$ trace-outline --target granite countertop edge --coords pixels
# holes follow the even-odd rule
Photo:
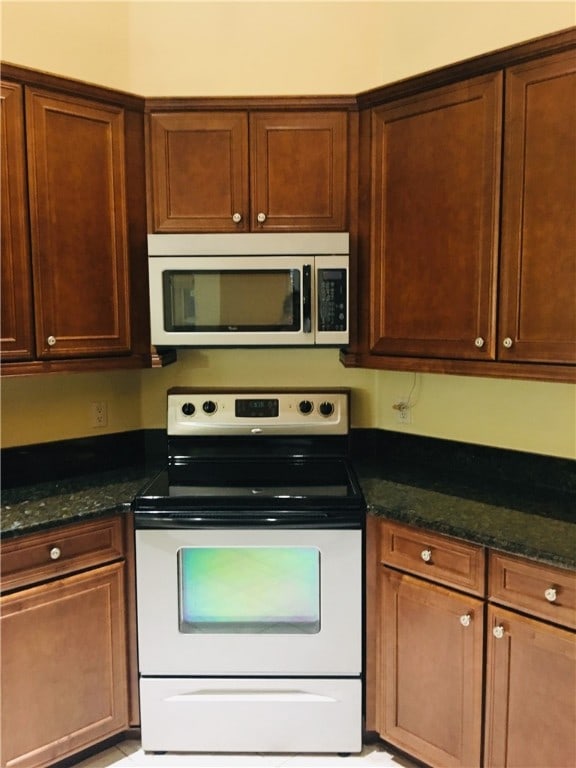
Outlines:
[[[496,500],[481,500],[461,487],[430,488],[416,478],[399,482],[364,469],[358,465],[358,477],[366,500],[369,515],[407,524],[557,566],[576,570],[576,516],[572,516],[572,509],[576,510],[576,499],[560,494],[557,505],[552,493],[547,504],[533,505],[530,492],[526,492],[523,504],[507,498],[501,503]],[[0,524],[0,540],[5,540],[103,516],[129,512],[133,498],[162,467],[113,471],[3,491]]]
[[[576,517],[566,510],[576,509],[576,501],[560,494],[557,505],[551,493],[549,504],[534,504],[529,497],[523,505],[520,498],[501,504],[479,500],[461,492],[452,493],[372,477],[360,479],[367,502],[369,515],[413,526],[437,533],[457,538],[502,552],[525,557],[554,566],[576,570]]]
[[[158,470],[131,469],[111,471],[11,489],[3,491],[0,509],[0,542],[24,535],[41,532],[66,525],[130,511],[133,498],[152,478]]]

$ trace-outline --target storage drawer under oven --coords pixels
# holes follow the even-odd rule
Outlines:
[[[216,745],[225,743],[226,751],[249,752],[359,752],[362,748],[362,722],[361,683],[359,679],[266,679],[142,678],[140,684],[142,732],[142,747],[148,751],[214,751]]]

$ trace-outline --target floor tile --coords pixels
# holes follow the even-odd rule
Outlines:
[[[242,754],[214,753],[206,754],[184,753],[173,753],[159,754],[145,753],[141,748],[139,741],[126,740],[91,757],[77,764],[74,768],[310,768],[416,768],[416,765],[407,759],[387,751],[380,745],[369,745],[364,747],[361,754],[344,757],[333,754]]]

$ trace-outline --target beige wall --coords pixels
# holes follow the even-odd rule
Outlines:
[[[94,1],[6,0],[2,4],[2,58],[8,61],[149,96],[182,95],[344,94],[354,93],[456,61],[576,24],[574,2],[520,0],[477,2],[436,2],[340,0],[175,0]]]
[[[18,2],[2,2],[2,58],[6,61],[146,95],[226,95],[354,93],[439,66],[576,24],[575,5],[571,2],[312,2],[160,2]],[[169,386],[270,385],[352,386],[354,393],[354,425],[377,427],[559,456],[576,457],[576,387],[570,385],[343,369],[336,350],[215,350],[180,353],[179,363],[164,370],[10,378],[2,380],[2,445],[9,446],[165,425],[165,391]],[[398,426],[392,403],[412,390],[413,424]],[[108,405],[108,426],[98,431],[90,427],[90,402],[103,399]]]

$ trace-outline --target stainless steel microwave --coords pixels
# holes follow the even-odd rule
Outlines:
[[[349,339],[349,233],[239,233],[235,234],[172,234],[148,235],[151,341],[157,346],[305,346],[312,345],[345,346]]]

